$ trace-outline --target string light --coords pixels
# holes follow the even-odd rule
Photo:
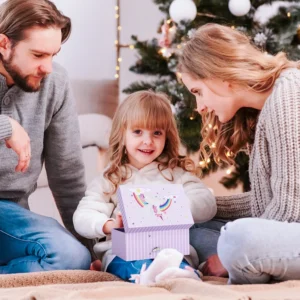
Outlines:
[[[206,161],[206,162],[208,165],[211,161],[209,157]]]
[[[213,142],[211,145],[211,148],[216,148],[216,143]]]
[[[202,166],[202,169],[205,165],[205,161],[200,161],[199,164],[201,168]]]
[[[226,174],[229,175],[233,172],[234,168],[234,166],[230,166],[226,171]]]
[[[287,17],[291,18],[289,17],[291,17],[291,13],[289,12],[287,12]]]
[[[114,77],[117,79],[119,79],[120,75],[120,64],[122,61],[122,59],[120,55],[121,49],[122,48],[128,48],[132,50],[134,49],[134,45],[121,44],[120,41],[120,36],[122,28],[120,18],[121,20],[120,5],[120,0],[116,0],[115,10],[116,26],[116,37],[117,37],[114,43],[117,51],[116,56],[116,69],[115,67],[116,73]]]
[[[235,29],[235,26],[233,25],[230,27],[233,29]]]
[[[231,156],[231,152],[229,151],[227,151],[226,154],[227,157],[230,157]]]

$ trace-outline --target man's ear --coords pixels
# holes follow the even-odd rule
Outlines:
[[[4,34],[0,34],[0,52],[2,56],[2,57],[6,57],[8,53],[9,51],[10,53],[11,47],[11,42],[8,37]]]

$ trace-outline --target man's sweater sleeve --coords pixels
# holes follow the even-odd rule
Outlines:
[[[52,192],[63,221],[68,230],[77,236],[74,230],[72,219],[73,214],[79,202],[84,195],[86,187],[85,183],[84,166],[82,156],[82,151],[77,113],[76,113],[74,100],[68,80],[56,93],[53,97],[52,101],[57,101],[58,105],[56,108],[50,124],[45,132],[44,146],[45,160],[45,164],[50,188]],[[56,96],[60,98],[55,99]]]
[[[4,115],[0,115],[0,140],[2,140],[11,137],[12,133],[12,127],[9,120],[8,116]]]

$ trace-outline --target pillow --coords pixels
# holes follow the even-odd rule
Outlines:
[[[111,133],[112,120],[108,117],[104,115],[98,114],[84,114],[84,115],[78,115],[80,130],[82,147],[87,147],[93,145],[97,145],[99,148],[106,149],[108,148],[109,139],[110,131]]]

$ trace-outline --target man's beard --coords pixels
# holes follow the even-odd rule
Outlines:
[[[2,63],[4,67],[7,72],[11,77],[16,85],[21,89],[26,92],[38,92],[47,74],[43,73],[44,74],[40,74],[37,76],[44,76],[41,80],[39,85],[34,86],[30,85],[28,81],[31,75],[22,76],[20,69],[17,66],[12,63],[13,57],[14,52],[12,52],[10,56],[7,60],[4,60],[2,56]]]

